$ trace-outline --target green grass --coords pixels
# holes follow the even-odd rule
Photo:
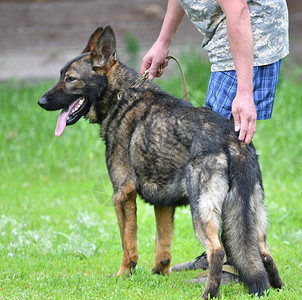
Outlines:
[[[195,277],[198,271],[174,273],[168,278],[151,274],[154,254],[155,234],[155,224],[152,207],[138,200],[138,249],[140,257],[136,274],[128,278],[116,279],[110,275],[119,269],[122,258],[122,250],[116,216],[110,200],[111,189],[106,172],[103,143],[99,137],[99,127],[82,120],[66,129],[61,138],[55,138],[54,131],[58,112],[45,112],[36,104],[39,98],[54,82],[49,81],[32,83],[26,82],[9,81],[1,83],[0,92],[1,117],[0,156],[1,169],[0,174],[0,299],[197,299],[201,294],[203,287],[188,285],[184,281]],[[290,64],[284,64],[280,80],[272,120],[259,122],[254,142],[260,155],[270,223],[268,238],[269,245],[286,287],[279,292],[273,290],[263,299],[302,299],[302,192],[302,134],[301,69],[288,70]],[[176,210],[174,238],[172,252],[174,264],[190,260],[204,251],[194,236],[189,207]],[[192,101],[197,105],[203,105],[209,76],[209,65],[201,62],[193,54],[190,59],[182,58]],[[221,299],[251,299],[243,285],[233,285],[221,287]],[[163,87],[177,96],[181,95],[179,75],[159,81]]]

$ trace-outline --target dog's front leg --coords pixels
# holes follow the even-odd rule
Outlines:
[[[137,245],[137,228],[136,205],[136,192],[133,184],[128,182],[121,187],[118,192],[113,195],[113,200],[119,224],[122,242],[123,248],[123,260],[120,268],[117,274],[118,278],[119,277],[124,274],[126,275],[130,275],[132,269],[134,269],[136,265],[138,260]]]
[[[173,235],[173,227],[174,211],[175,211],[174,207],[154,207],[156,220],[156,235],[155,258],[154,265],[152,271],[157,274],[170,275],[171,251],[171,247]]]

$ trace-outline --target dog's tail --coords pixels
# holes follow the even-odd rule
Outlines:
[[[266,215],[263,202],[264,198],[261,175],[257,157],[251,146],[252,151],[248,151],[246,157],[232,156],[230,166],[230,176],[231,186],[223,205],[222,214],[222,240],[229,262],[238,269],[240,279],[249,289],[250,294],[258,294],[258,297],[262,296],[265,290],[269,289],[269,280],[259,251],[257,235],[258,233],[265,235],[266,229]]]

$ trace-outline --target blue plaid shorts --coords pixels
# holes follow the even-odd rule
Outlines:
[[[281,65],[281,60],[277,61],[278,62],[263,66],[258,66],[253,68],[253,94],[257,115],[257,120],[262,120],[271,118],[277,84]],[[210,108],[226,118],[230,119],[231,115],[231,107],[237,91],[237,81],[236,70],[231,70],[233,71],[212,72],[210,77],[208,89],[205,103],[205,107]]]

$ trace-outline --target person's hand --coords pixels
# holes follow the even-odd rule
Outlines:
[[[156,42],[155,42],[151,48],[147,53],[142,60],[141,71],[140,69],[140,74],[143,75],[145,71],[149,68],[150,68],[148,78],[149,80],[153,80],[155,76],[156,77],[160,77],[163,73],[163,69],[168,65],[168,61],[166,58],[169,52],[169,46],[165,45],[158,41]]]
[[[238,92],[232,104],[232,114],[234,119],[235,131],[238,132],[239,130],[239,140],[243,141],[247,144],[250,143],[256,131],[256,125],[257,115],[253,98],[253,94],[246,92]]]

